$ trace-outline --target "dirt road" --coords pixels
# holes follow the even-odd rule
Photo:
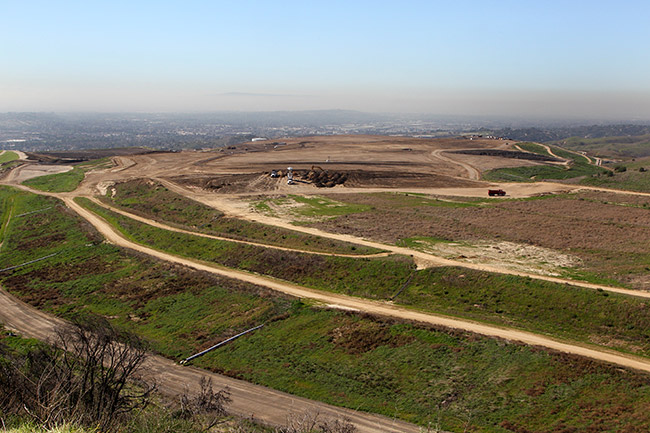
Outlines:
[[[275,280],[178,257],[129,242],[120,235],[107,223],[72,201],[73,194],[50,194],[64,199],[66,204],[90,222],[111,242],[161,259],[256,284],[296,296],[359,311],[455,328],[575,354],[643,371],[650,372],[650,360],[629,356],[608,350],[555,340],[545,336],[405,309],[389,304],[313,290]],[[213,374],[215,384],[233,383],[233,412],[244,415],[254,414],[257,419],[276,424],[284,423],[289,411],[300,412],[309,407],[317,407],[322,414],[332,409],[338,418],[348,411],[361,432],[418,431],[417,427],[403,423],[394,424],[385,418],[343,410]],[[228,196],[188,189],[168,182],[166,186],[173,185],[171,189],[223,211],[227,214],[325,237],[357,243],[413,256],[420,266],[442,265],[461,266],[494,272],[507,273],[592,288],[598,288],[638,296],[643,293],[548,277],[509,272],[498,269],[448,260],[409,249],[390,246],[346,235],[340,235],[292,225],[287,222],[252,213],[247,207],[230,200]],[[15,300],[9,301],[5,293],[0,292],[0,320],[28,335],[44,338],[58,320]],[[147,368],[156,376],[162,390],[171,393],[182,391],[184,384],[198,383],[198,378],[209,373],[193,368],[181,367],[166,359],[154,357]],[[532,184],[508,184],[504,187],[512,197],[525,196],[538,192],[579,189],[575,186],[547,183]],[[409,192],[426,192],[432,194],[470,196],[486,196],[486,188],[408,188]],[[117,174],[124,177],[142,177],[143,171],[135,172],[136,164],[131,161],[123,165],[119,172],[105,173],[105,179],[110,179]],[[351,189],[341,188],[335,192],[371,192],[368,188]],[[83,182],[84,193],[91,193],[92,183]],[[376,188],[377,191],[397,191],[390,188]],[[309,194],[317,191],[313,188],[309,188]],[[583,188],[609,191],[601,188]]]
[[[470,165],[466,163],[452,159],[447,156],[441,154],[447,150],[443,149],[437,149],[432,152],[431,155],[436,158],[440,160],[448,162],[459,166],[463,168],[468,174],[468,178],[471,180],[480,180],[480,173],[477,169]]]

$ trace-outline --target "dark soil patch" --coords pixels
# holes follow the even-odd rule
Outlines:
[[[399,170],[387,171],[356,170],[349,172],[347,181],[345,185],[351,187],[383,187],[390,186],[399,187],[450,187],[477,187],[483,185],[473,181],[460,179],[448,176],[427,173],[407,172]]]
[[[15,248],[22,251],[29,250],[46,247],[53,243],[60,243],[65,241],[66,237],[67,236],[63,233],[60,232],[31,239],[31,240],[24,241]]]
[[[13,282],[11,278],[2,282],[13,290],[20,294],[20,299],[28,304],[40,309],[46,307],[55,308],[72,302],[64,297],[61,293],[59,289],[49,285],[44,285],[37,289],[31,288],[28,284],[29,279],[15,278]]]
[[[193,187],[197,187],[214,192],[225,193],[237,193],[250,191],[250,183],[266,175],[263,173],[250,173],[248,174],[223,174],[208,176],[184,176],[170,177],[170,180],[181,185]],[[267,176],[267,185],[257,185],[256,190],[264,190],[271,189],[271,185],[275,184],[275,180]]]
[[[146,154],[157,153],[166,153],[161,151],[154,151],[150,149],[133,147],[128,148],[92,149],[84,150],[45,152],[26,152],[30,160],[34,160],[48,164],[65,164],[76,163],[113,156],[122,156]]]
[[[265,298],[281,297],[286,298],[290,297],[273,292],[269,289],[253,285],[206,272],[191,269],[183,266],[165,262],[153,260],[147,256],[130,251],[125,258],[132,255],[137,257],[143,264],[141,272],[133,273],[105,284],[102,291],[112,296],[134,303],[134,310],[143,307],[146,303],[159,298],[187,292],[197,295],[214,286],[226,287],[230,289],[256,295]]]

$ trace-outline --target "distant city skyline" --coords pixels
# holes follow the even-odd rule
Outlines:
[[[646,1],[468,1],[454,2],[408,1],[400,3],[384,1],[250,1],[228,2],[217,1],[59,2],[5,0],[0,5],[0,38],[0,111],[196,112],[229,110],[256,111],[320,109],[351,109],[372,112],[423,113],[449,115],[478,115],[595,118],[618,120],[650,120],[650,58],[648,54],[650,4]]]

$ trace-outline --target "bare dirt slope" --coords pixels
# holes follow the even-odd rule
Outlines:
[[[44,165],[28,163],[17,168],[8,173],[6,180],[13,182],[20,183],[26,180],[41,176],[67,172],[73,169],[73,167],[68,165]]]

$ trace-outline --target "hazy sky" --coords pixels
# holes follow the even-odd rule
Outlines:
[[[0,0],[0,111],[196,111],[314,109],[335,108],[391,112],[421,112],[447,114],[509,114],[559,117],[564,116],[650,119],[650,4],[649,0],[589,1],[523,0],[329,1],[190,1],[64,1]]]

